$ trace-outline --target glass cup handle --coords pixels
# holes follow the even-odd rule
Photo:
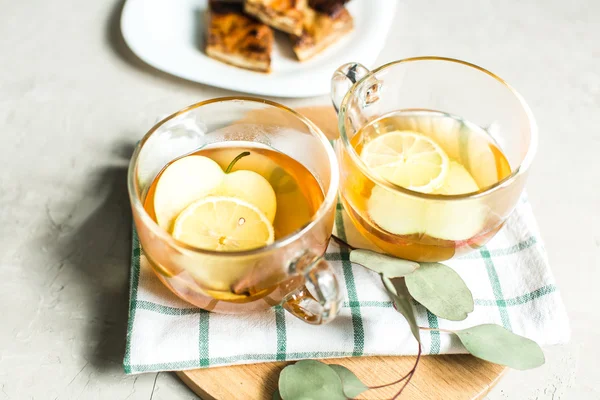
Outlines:
[[[339,112],[343,98],[354,84],[370,73],[370,72],[366,67],[359,63],[352,62],[340,66],[334,73],[331,80],[331,98],[336,111]]]
[[[306,284],[284,297],[282,304],[283,308],[298,318],[310,324],[317,325],[324,324],[334,319],[340,310],[342,303],[342,297],[339,283],[330,264],[322,258],[318,258],[315,262],[309,265],[302,271]]]

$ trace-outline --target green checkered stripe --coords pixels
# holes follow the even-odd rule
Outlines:
[[[404,320],[394,309],[382,288],[376,275],[352,264],[347,250],[331,243],[325,257],[335,268],[345,290],[345,300],[339,317],[331,324],[316,327],[307,325],[288,314],[279,305],[265,312],[234,317],[205,311],[191,306],[164,289],[149,269],[134,229],[131,266],[129,318],[124,368],[126,373],[135,373],[202,368],[235,364],[316,358],[354,357],[372,355],[411,355],[416,353],[417,347]],[[415,302],[416,315],[421,326],[455,329],[492,321],[531,338],[543,345],[566,342],[569,336],[568,321],[557,288],[554,283],[529,205],[523,200],[507,224],[489,244],[459,259],[448,262],[465,280],[474,293],[476,309],[465,322],[443,321]],[[428,354],[462,353],[465,349],[448,335],[428,331],[423,337],[424,352]],[[345,239],[356,233],[339,204],[336,211],[336,234]]]

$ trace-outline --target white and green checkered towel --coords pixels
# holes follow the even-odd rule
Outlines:
[[[279,306],[265,312],[234,316],[207,312],[185,303],[163,286],[150,269],[134,232],[131,275],[129,320],[124,368],[130,374],[157,371],[190,369],[238,364],[300,359],[381,355],[416,355],[417,345],[404,318],[393,308],[377,274],[350,263],[347,250],[331,243],[325,256],[336,269],[344,289],[345,301],[338,317],[326,326],[311,326],[288,314]],[[475,299],[475,310],[462,322],[452,322],[439,319],[421,306],[416,307],[418,323],[422,326],[456,329],[488,322],[496,323],[534,340],[542,346],[567,342],[570,335],[568,319],[552,275],[530,206],[523,200],[502,230],[484,247],[459,259],[445,262],[458,272],[472,291]],[[422,332],[424,354],[462,353],[465,349],[453,335],[436,332]],[[364,247],[364,242],[347,219],[339,205],[335,222],[338,235],[359,247]]]

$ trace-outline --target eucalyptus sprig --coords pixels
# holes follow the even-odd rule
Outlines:
[[[392,399],[398,398],[415,373],[421,356],[420,330],[433,331],[457,336],[467,351],[474,356],[490,362],[522,370],[536,368],[545,362],[543,351],[537,343],[532,340],[516,334],[496,324],[483,324],[460,330],[418,327],[412,303],[418,302],[432,313],[441,318],[454,321],[463,321],[474,309],[473,295],[463,280],[453,269],[441,263],[418,263],[393,257],[368,250],[356,248],[334,235],[332,239],[351,250],[350,261],[379,274],[396,310],[406,319],[419,346],[418,353],[414,366],[407,374],[394,382],[377,386],[368,386],[359,380],[353,372],[341,365],[327,364],[314,360],[303,360],[283,368],[279,378],[279,387],[272,399],[295,400],[320,400],[351,399],[366,391],[395,385],[404,382],[400,389]]]

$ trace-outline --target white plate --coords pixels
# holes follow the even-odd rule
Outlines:
[[[395,15],[396,0],[352,0],[347,7],[354,18],[355,28],[351,33],[312,59],[302,63],[296,60],[285,35],[278,33],[272,59],[272,72],[267,74],[250,71],[228,65],[207,57],[203,51],[205,13],[207,6],[207,0],[127,0],[122,13],[121,28],[124,39],[133,52],[141,59],[156,68],[185,79],[232,90],[269,96],[290,97],[307,97],[329,93],[330,79],[334,70],[344,63],[355,61],[371,67],[383,46],[388,31]]]

